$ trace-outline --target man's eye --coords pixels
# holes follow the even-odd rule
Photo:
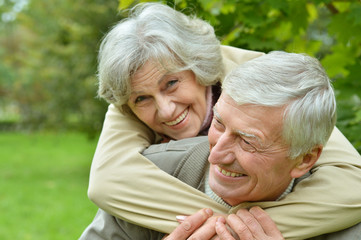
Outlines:
[[[218,119],[214,117],[213,119],[213,123],[216,128],[217,126],[217,129],[223,128],[224,127],[221,121]]]
[[[256,148],[249,142],[243,139],[241,139],[241,145],[242,149],[248,152],[252,152],[250,153],[256,152]]]

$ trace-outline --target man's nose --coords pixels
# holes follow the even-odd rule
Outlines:
[[[234,144],[234,139],[230,134],[224,133],[215,141],[215,143],[211,148],[209,158],[209,162],[213,164],[228,164],[232,163],[235,159],[234,148],[233,150]]]
[[[170,97],[166,96],[160,96],[156,98],[157,111],[158,115],[161,120],[166,121],[172,120],[174,114],[175,108],[175,104],[171,99]]]

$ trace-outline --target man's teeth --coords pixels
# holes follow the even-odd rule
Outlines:
[[[176,120],[168,122],[166,122],[164,123],[168,126],[173,126],[184,120],[184,119],[187,115],[189,111],[188,108],[176,119]]]
[[[218,165],[217,167],[218,169],[220,173],[221,173],[225,176],[234,177],[238,177],[243,176],[243,174],[231,172],[225,171],[227,170],[221,169]]]

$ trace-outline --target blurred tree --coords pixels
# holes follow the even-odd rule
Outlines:
[[[282,50],[290,52],[306,53],[319,59],[334,82],[338,103],[338,126],[361,153],[361,101],[361,46],[361,0],[298,0],[294,1],[288,0],[225,0],[221,1],[213,0],[182,0],[168,1],[164,0],[163,2],[187,14],[194,14],[210,22],[215,28],[218,37],[224,45],[230,45],[242,48],[267,52],[274,50]],[[119,0],[119,9],[129,8],[140,2],[153,2],[145,0],[141,1],[129,0],[125,1]]]
[[[103,35],[115,21],[119,20],[117,13],[117,2],[101,0],[94,1],[86,0],[74,1],[64,0],[55,2],[51,1],[31,1],[26,9],[18,13],[15,21],[2,22],[2,29],[4,33],[0,37],[2,47],[0,54],[3,64],[1,64],[0,71],[6,72],[6,83],[0,84],[9,97],[19,105],[23,128],[37,128],[50,127],[55,129],[72,128],[80,129],[93,134],[100,130],[106,109],[106,104],[96,98],[96,58],[100,40]]]

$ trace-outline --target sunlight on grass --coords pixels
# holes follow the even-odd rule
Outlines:
[[[87,189],[90,165],[96,144],[96,140],[88,140],[85,136],[75,133],[63,133],[59,134],[51,133],[24,134],[16,133],[0,133],[0,239],[43,240],[52,240],[77,239],[85,228],[91,221],[95,215],[97,207],[87,198]]]

